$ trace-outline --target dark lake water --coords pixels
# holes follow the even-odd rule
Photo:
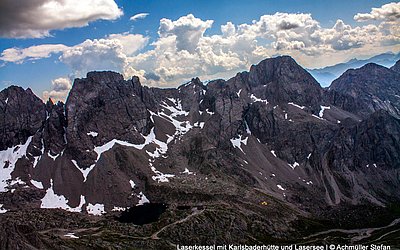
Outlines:
[[[118,221],[124,223],[132,223],[136,225],[142,225],[147,224],[158,221],[159,217],[165,212],[167,208],[167,204],[157,203],[145,203],[145,204],[138,206],[132,207],[127,210],[122,212],[121,216],[117,218]]]

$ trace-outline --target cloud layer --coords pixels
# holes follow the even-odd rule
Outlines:
[[[396,3],[392,2],[384,5],[379,8],[372,8],[371,12],[369,13],[359,13],[354,16],[355,20],[360,22],[360,21],[381,20],[391,21],[395,21],[400,19],[400,2]]]
[[[11,48],[3,51],[0,60],[11,63],[21,63],[26,60],[44,58],[59,53],[58,60],[71,67],[73,77],[80,77],[85,75],[87,71],[96,70],[113,70],[121,72],[127,77],[138,75],[145,84],[153,86],[175,86],[189,80],[194,76],[198,76],[203,79],[225,78],[234,74],[238,71],[247,70],[250,66],[267,57],[282,54],[288,54],[292,56],[303,66],[312,67],[335,63],[345,60],[354,55],[361,55],[368,56],[389,51],[399,52],[400,41],[398,9],[399,3],[391,3],[372,9],[370,13],[357,14],[353,17],[358,21],[373,21],[354,26],[347,24],[339,18],[332,27],[324,27],[308,13],[277,13],[270,15],[264,15],[250,23],[236,24],[229,22],[219,27],[221,31],[209,36],[206,31],[211,28],[214,20],[203,20],[191,14],[186,15],[174,20],[164,18],[160,20],[157,37],[149,44],[150,38],[139,34],[124,33],[120,34],[112,34],[100,39],[87,40],[74,46],[66,46],[61,44],[32,46],[27,48]],[[45,94],[56,96],[55,92],[50,91]]]
[[[43,99],[47,101],[50,97],[53,101],[64,101],[66,98],[68,94],[70,89],[72,88],[72,84],[70,79],[61,77],[61,78],[54,79],[52,82],[52,89],[49,91],[44,91],[43,94]]]
[[[68,47],[62,44],[45,44],[41,45],[33,46],[26,48],[22,49],[16,48],[10,48],[5,50],[1,53],[0,60],[7,62],[11,62],[19,64],[27,60],[35,60],[50,57],[52,54],[61,52],[67,49]]]
[[[143,19],[147,17],[149,14],[150,13],[139,13],[137,14],[136,14],[130,17],[131,22],[132,21],[135,21],[139,19]]]
[[[0,0],[0,36],[12,38],[36,38],[48,36],[51,30],[86,26],[89,22],[101,19],[106,20],[114,20],[120,17],[123,13],[118,7],[114,0],[26,0]]]

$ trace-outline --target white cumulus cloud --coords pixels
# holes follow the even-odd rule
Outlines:
[[[147,17],[149,14],[150,13],[139,13],[137,14],[136,14],[130,17],[131,22],[132,21],[135,21],[139,19],[143,19]]]
[[[203,35],[206,29],[210,28],[213,23],[213,20],[208,20],[204,21],[200,19],[195,17],[191,13],[186,16],[181,16],[177,21],[171,21],[170,19],[164,18],[160,20],[160,25],[158,33],[161,38],[166,38],[174,36],[176,40],[176,47],[178,51],[185,50],[192,53],[195,49],[200,39]]]
[[[48,36],[50,31],[60,29],[75,27],[82,27],[88,25],[89,22],[97,20],[114,20],[120,17],[123,13],[114,0],[25,0],[0,0],[0,36],[14,38],[36,38]]]
[[[86,72],[96,70],[107,70],[122,71],[128,67],[128,57],[133,55],[136,52],[144,47],[149,39],[141,35],[137,35],[124,33],[122,34],[113,34],[103,39],[94,39],[92,40],[88,39],[82,43],[69,48],[63,51],[62,55],[60,57],[60,61],[70,66],[76,76],[81,76],[86,74]]]
[[[246,70],[252,65],[267,57],[282,54],[287,54],[292,56],[301,64],[306,67],[319,67],[348,60],[357,55],[370,56],[389,51],[398,52],[400,40],[399,33],[400,29],[396,21],[390,21],[384,20],[370,24],[350,25],[339,19],[330,27],[324,27],[308,13],[277,13],[270,15],[264,15],[250,23],[236,24],[229,22],[218,27],[221,31],[210,35],[206,32],[213,26],[213,20],[203,20],[191,14],[173,20],[165,18],[161,19],[158,31],[158,35],[150,45],[149,38],[139,34],[122,33],[109,35],[104,38],[88,40],[74,46],[55,48],[49,51],[45,50],[39,55],[46,57],[58,51],[60,55],[59,60],[71,68],[75,76],[84,76],[88,70],[112,70],[121,72],[127,77],[138,75],[146,84],[154,86],[175,86],[187,81],[196,75],[203,79],[227,78],[239,71]],[[35,48],[30,47],[26,49],[14,49],[8,52],[4,51],[1,60],[11,62],[20,62],[26,59],[41,57],[27,54]]]
[[[65,101],[70,89],[72,88],[72,84],[70,79],[65,77],[63,77],[52,80],[52,89],[49,91],[44,91],[43,94],[43,99],[46,100],[50,98],[54,101]]]
[[[50,57],[52,54],[61,52],[67,49],[68,47],[62,44],[44,44],[42,45],[33,46],[26,48],[12,48],[6,49],[1,53],[0,60],[6,62],[21,63],[26,60],[33,60]]]
[[[396,2],[392,2],[384,5],[378,8],[372,8],[371,12],[369,13],[359,13],[354,16],[354,20],[358,21],[358,22],[374,20],[398,21],[400,18],[400,2],[394,3]],[[397,24],[400,25],[400,23]]]

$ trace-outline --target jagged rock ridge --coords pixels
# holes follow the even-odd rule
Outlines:
[[[150,201],[169,204],[172,210],[178,206],[222,206],[225,210],[246,211],[270,211],[272,224],[257,216],[263,231],[276,237],[287,234],[290,230],[287,225],[294,223],[304,216],[321,216],[329,207],[369,204],[382,206],[400,199],[398,191],[400,158],[399,88],[400,75],[393,70],[372,64],[345,73],[333,83],[329,90],[321,88],[314,78],[289,57],[284,56],[265,60],[228,80],[214,80],[205,85],[197,78],[177,88],[165,89],[143,87],[137,77],[125,81],[120,74],[112,72],[90,72],[84,79],[76,79],[65,104],[48,101],[45,105],[29,90],[13,87],[0,92],[0,110],[3,117],[1,151],[4,166],[1,170],[0,202],[2,211],[25,207],[60,208],[70,211],[94,214],[110,213]],[[263,201],[271,205],[264,208]],[[242,213],[239,218],[247,219]]]

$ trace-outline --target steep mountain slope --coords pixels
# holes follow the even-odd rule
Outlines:
[[[197,77],[178,88],[164,89],[143,87],[137,77],[125,81],[120,74],[112,72],[89,72],[86,78],[76,79],[65,104],[48,101],[45,105],[32,92],[14,86],[0,92],[0,103],[4,117],[3,126],[0,177],[0,211],[5,219],[17,215],[19,209],[55,208],[92,215],[104,215],[107,225],[93,226],[89,216],[83,224],[68,220],[64,226],[73,229],[73,223],[88,234],[105,235],[111,230],[126,236],[124,227],[113,220],[113,216],[128,208],[150,202],[154,206],[155,222],[145,226],[125,229],[137,236],[139,245],[124,245],[124,247],[148,247],[160,244],[165,247],[176,244],[205,244],[211,239],[216,242],[264,243],[297,238],[323,227],[309,220],[329,220],[330,225],[336,225],[331,216],[345,216],[361,206],[368,212],[386,214],[384,206],[400,202],[399,186],[400,146],[400,123],[397,117],[398,105],[394,98],[398,94],[399,73],[376,65],[367,65],[358,70],[351,70],[335,81],[330,90],[323,90],[312,76],[288,56],[267,59],[228,80],[216,80],[204,85]],[[35,247],[54,248],[54,234],[60,231],[46,222],[42,227],[34,226]],[[17,237],[8,247],[22,246],[29,241],[24,234],[15,229]],[[43,210],[43,216],[53,219],[58,216],[53,210]],[[355,217],[348,225],[369,222]],[[53,236],[45,236],[51,231]]]
[[[400,60],[396,62],[395,65],[394,64],[391,68],[391,70],[398,72],[396,73],[400,73]]]
[[[19,87],[13,86],[0,92],[0,116],[1,114],[0,127],[1,131],[0,149],[3,150],[7,148],[24,142],[39,129],[43,121],[46,117],[46,111],[45,106],[41,100],[33,94],[33,92],[29,89],[25,90]]]
[[[400,91],[400,75],[394,71],[375,64],[367,64],[361,68],[347,71],[332,83],[329,90],[346,96],[344,99],[334,98],[332,100],[335,105],[347,110],[364,116],[381,109],[387,110],[394,115],[399,116],[400,104],[400,95],[398,94]]]

